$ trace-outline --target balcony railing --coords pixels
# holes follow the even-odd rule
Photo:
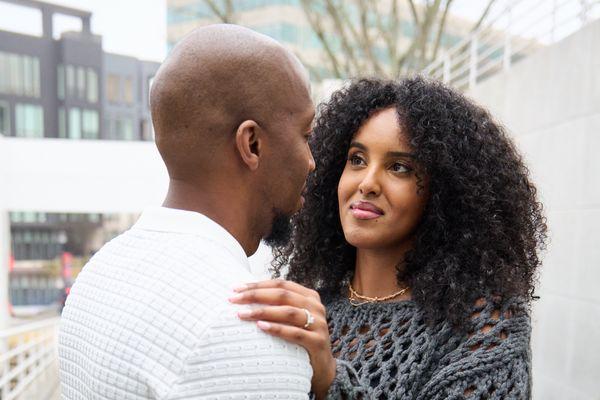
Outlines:
[[[59,318],[53,318],[31,323],[0,331],[0,400],[35,399],[47,399],[58,389],[57,362],[57,331]]]
[[[460,89],[468,89],[496,73],[507,70],[516,62],[543,47],[553,43],[580,29],[590,21],[600,16],[600,0],[507,0],[503,2],[497,2],[497,8],[488,22],[457,44],[446,51],[426,68],[423,73]]]

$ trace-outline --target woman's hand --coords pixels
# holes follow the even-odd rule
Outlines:
[[[268,333],[304,347],[308,351],[313,369],[312,390],[318,399],[324,399],[336,373],[336,363],[331,351],[331,346],[326,316],[326,311],[317,292],[290,281],[280,280],[270,280],[246,284],[234,289],[237,294],[229,299],[234,304],[247,304],[258,303],[266,306],[238,313],[239,318],[248,321],[256,321],[259,328]],[[314,322],[307,328],[303,328],[307,324],[308,318],[305,309],[314,317]]]

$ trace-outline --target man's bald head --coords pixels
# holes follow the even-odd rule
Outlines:
[[[242,122],[248,120],[254,121],[267,131],[276,131],[276,124],[288,115],[305,111],[301,106],[311,99],[307,73],[295,56],[269,37],[239,26],[231,25],[213,25],[196,29],[179,42],[160,68],[153,82],[150,99],[157,146],[172,178],[186,179],[218,166],[219,145],[231,137]]]

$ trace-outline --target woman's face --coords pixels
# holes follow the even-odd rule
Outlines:
[[[427,199],[427,178],[421,174],[421,184],[424,190],[419,190],[416,173],[417,168],[407,136],[400,127],[396,108],[388,108],[375,113],[362,125],[353,138],[347,156],[347,161],[338,185],[338,199],[340,220],[346,240],[355,247],[369,249],[397,247],[411,240],[422,216]]]

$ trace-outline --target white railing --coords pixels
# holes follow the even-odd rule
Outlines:
[[[469,89],[495,73],[509,69],[513,64],[538,49],[553,43],[580,29],[591,20],[600,17],[600,0],[507,0],[496,2],[496,9],[490,15],[490,20],[466,38],[444,52],[437,59],[424,69],[423,73],[460,89]]]
[[[57,333],[59,318],[53,318],[31,323],[0,331],[0,400],[33,399],[47,399],[58,387],[57,365]]]

